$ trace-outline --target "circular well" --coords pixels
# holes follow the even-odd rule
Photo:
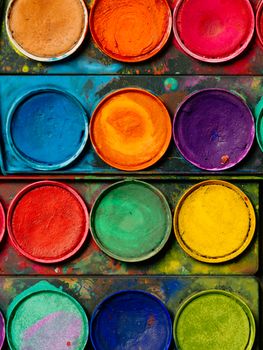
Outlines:
[[[251,350],[255,339],[255,323],[253,315],[246,303],[239,297],[231,293],[221,290],[207,290],[193,295],[184,301],[177,313],[175,318],[173,331],[176,345],[180,350],[198,350],[203,349],[218,350],[222,349],[227,350]]]
[[[29,349],[37,349],[41,350],[50,349],[61,349],[84,350],[87,342],[89,331],[88,320],[84,310],[78,302],[68,294],[59,291],[49,290],[34,292],[23,298],[15,305],[8,319],[7,328],[7,337],[9,345],[12,350]]]
[[[0,203],[0,242],[2,241],[5,233],[6,227],[6,222],[5,211],[3,206],[1,202]]]
[[[130,349],[157,350],[168,350],[172,336],[172,326],[170,316],[165,306],[161,301],[151,294],[140,291],[127,290],[115,293],[103,300],[97,307],[92,316],[90,330],[92,343],[95,350],[126,350]]]
[[[263,1],[261,0],[258,7],[256,17],[256,28],[258,37],[262,45],[263,45]]]
[[[8,141],[11,147],[18,156],[32,168],[40,170],[54,170],[62,168],[70,164],[80,155],[86,144],[88,137],[88,121],[87,116],[81,104],[72,96],[67,93],[58,90],[48,89],[45,89],[32,92],[18,100],[13,106],[9,114],[7,124],[7,135]]]
[[[145,90],[134,88],[126,88],[114,92],[106,96],[99,104],[96,108],[92,116],[90,124],[90,135],[93,146],[100,158],[110,165],[118,169],[129,171],[141,170],[151,166],[157,162],[165,153],[170,143],[172,132],[171,120],[168,111],[160,99]]]
[[[65,58],[74,53],[80,46],[84,40],[88,29],[88,12],[84,0],[45,0],[44,2],[31,0],[10,0],[6,14],[6,28],[9,39],[17,51],[30,58],[38,61],[47,62],[57,61]]]
[[[0,349],[2,349],[4,344],[5,338],[5,322],[3,314],[0,311]]]
[[[256,135],[259,146],[262,152],[263,152],[263,108],[259,115],[257,119],[256,126]]]
[[[89,215],[85,203],[75,190],[68,185],[52,181],[41,181],[29,185],[24,188],[16,195],[11,204],[8,211],[8,232],[14,246],[23,255],[32,260],[43,263],[52,263],[64,261],[76,253],[82,246],[88,234],[89,224]]]
[[[105,253],[114,258],[122,261],[133,262],[145,260],[157,254],[163,247],[167,241],[171,232],[172,222],[171,214],[169,206],[165,198],[161,192],[154,187],[144,182],[132,180],[126,181],[116,183],[104,190],[97,199],[91,211],[91,230],[93,237],[97,244]]]
[[[240,255],[249,245],[255,233],[256,219],[253,207],[247,196],[237,187],[227,182],[218,180],[208,180],[200,183],[190,188],[183,196],[180,200],[176,208],[174,216],[174,229],[177,241],[183,250],[192,257],[197,260],[209,263],[218,263],[230,260]]]
[[[179,107],[174,118],[173,129],[174,140],[177,147],[186,160],[201,169],[212,171],[221,171],[233,167],[243,160],[251,148],[255,137],[255,128],[253,115],[248,107],[242,99],[236,95],[226,90],[218,89],[205,89],[194,93],[188,96]]]
[[[161,0],[157,1],[153,0],[138,1],[118,0],[96,0],[91,8],[90,17],[90,28],[93,39],[102,51],[107,55],[117,60],[127,62],[137,62],[145,60],[157,54],[163,47],[169,38],[172,26],[172,17],[170,8],[166,0]]]
[[[253,9],[249,0],[222,1],[214,0],[207,2],[200,0],[179,0],[176,5],[173,16],[173,28],[175,37],[184,52],[197,59],[203,61],[213,63],[225,62],[234,58],[241,54],[247,47],[253,37],[255,22]]]

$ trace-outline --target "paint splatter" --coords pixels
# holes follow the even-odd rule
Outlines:
[[[167,78],[167,80],[166,78],[164,82],[165,90],[168,91],[175,91],[177,90],[179,85],[177,80],[173,78]]]

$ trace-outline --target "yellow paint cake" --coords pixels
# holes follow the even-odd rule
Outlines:
[[[255,214],[251,203],[244,193],[236,187],[229,183],[222,181],[205,181],[191,188],[181,199],[176,209],[174,219],[174,226],[176,237],[181,247],[190,255],[196,259],[205,262],[216,263],[230,260],[242,253],[247,247],[252,240],[255,229]]]

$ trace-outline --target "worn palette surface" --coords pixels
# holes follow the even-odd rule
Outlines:
[[[184,192],[198,181],[217,175],[231,181],[245,192],[251,200],[255,208],[258,221],[256,235],[251,245],[239,258],[224,264],[210,265],[196,261],[183,252],[176,241],[173,233],[163,250],[155,257],[146,262],[134,264],[122,263],[108,257],[98,249],[90,235],[85,245],[78,255],[63,264],[43,265],[32,262],[17,253],[6,234],[0,245],[0,307],[5,313],[8,305],[16,295],[44,278],[39,275],[50,275],[47,280],[72,295],[83,305],[90,319],[92,312],[97,304],[108,295],[122,289],[140,289],[153,293],[166,304],[172,317],[181,302],[192,293],[211,288],[222,288],[236,293],[246,301],[256,317],[258,337],[255,350],[262,349],[263,341],[259,335],[262,330],[262,309],[259,304],[257,281],[252,277],[191,277],[191,275],[235,275],[256,274],[260,276],[262,297],[262,241],[261,204],[262,190],[260,184],[263,173],[263,155],[256,141],[245,160],[232,169],[218,173],[206,172],[195,167],[185,160],[176,148],[172,139],[169,149],[163,158],[155,166],[135,174],[141,174],[143,179],[160,189],[166,197],[172,211]],[[145,62],[132,64],[117,62],[103,54],[93,42],[89,32],[82,46],[74,55],[63,61],[50,64],[44,64],[32,61],[16,53],[10,45],[7,36],[4,23],[4,9],[8,4],[9,0],[0,1],[0,95],[1,149],[0,160],[3,174],[20,174],[27,175],[29,179],[13,178],[0,178],[0,198],[6,210],[15,194],[26,185],[41,178],[32,178],[33,173],[41,173],[30,168],[12,153],[6,139],[6,119],[12,104],[21,96],[31,91],[44,87],[51,87],[67,91],[77,98],[82,104],[90,117],[96,106],[105,95],[119,88],[130,86],[148,89],[162,99],[168,109],[172,120],[176,109],[185,97],[195,91],[206,88],[220,88],[227,89],[238,94],[244,98],[256,118],[263,108],[263,65],[263,48],[255,34],[247,50],[239,57],[229,62],[215,65],[198,61],[182,53],[175,42],[173,34],[164,48],[157,56]],[[110,167],[101,161],[88,141],[83,153],[72,165],[55,174],[64,174],[64,180],[58,179],[74,187],[82,196],[87,204],[89,211],[98,195],[104,189],[115,181],[123,179],[124,173]],[[178,0],[168,0],[172,10]],[[250,0],[255,11],[259,0]],[[93,0],[85,0],[90,9]],[[93,349],[89,342],[87,349]],[[76,178],[71,174],[80,174]],[[79,179],[85,173],[86,178]],[[39,76],[44,73],[50,76]],[[171,350],[176,349],[173,343]]]
[[[218,275],[233,274],[254,274],[258,271],[259,245],[259,226],[258,224],[254,239],[246,251],[236,259],[223,264],[208,264],[196,261],[186,254],[180,247],[175,238],[173,230],[168,241],[159,254],[152,258],[140,263],[128,263],[120,262],[109,257],[100,250],[92,239],[90,234],[82,249],[78,254],[69,260],[62,264],[57,264],[45,265],[32,262],[18,253],[12,246],[7,233],[1,245],[0,258],[0,274],[5,275],[36,275],[40,274],[47,275],[136,275],[182,275],[205,274]],[[170,180],[162,180],[152,179],[147,181],[161,191],[167,199],[172,213],[179,200],[186,190],[196,183],[192,181],[176,181],[171,178]],[[103,180],[99,181],[78,180],[78,181],[66,180],[62,181],[73,187],[82,197],[86,203],[89,211],[99,194],[116,180],[107,181]],[[22,180],[14,179],[14,181],[1,179],[0,184],[0,199],[7,211],[13,197],[26,185],[33,182],[32,180]],[[259,216],[259,187],[257,183],[251,182],[234,182],[250,199],[254,207],[258,219]]]
[[[6,314],[7,307],[16,295],[35,284],[41,280],[45,280],[73,296],[84,308],[90,320],[93,311],[97,304],[101,302],[105,297],[115,292],[126,289],[144,290],[153,294],[162,300],[167,307],[173,321],[176,312],[183,301],[192,294],[207,289],[221,289],[232,292],[243,299],[251,309],[258,326],[259,320],[259,302],[258,283],[256,279],[247,277],[168,277],[161,279],[157,277],[153,278],[129,278],[95,277],[75,278],[77,277],[61,278],[30,278],[26,277],[16,278],[5,277],[0,280],[0,309]],[[258,340],[257,338],[254,349],[259,350]],[[173,343],[170,350],[175,350],[175,346]],[[92,349],[90,342],[86,349]]]
[[[182,53],[175,41],[173,33],[171,35],[168,42],[164,48],[157,56],[145,62],[138,64],[131,64],[121,63],[110,58],[103,54],[93,42],[89,33],[80,49],[71,57],[66,60],[60,62],[49,64],[44,64],[32,61],[16,53],[9,43],[6,32],[3,19],[0,44],[0,60],[3,62],[0,68],[0,72],[7,74],[13,73],[28,74],[133,74],[153,74],[157,75],[182,74],[210,74],[241,75],[243,74],[256,75],[262,74],[263,70],[262,66],[263,50],[258,38],[255,35],[248,49],[239,57],[231,61],[221,64],[213,65],[206,63],[200,62]],[[260,0],[252,0],[251,2],[255,11]],[[170,6],[172,10],[178,0],[169,0]],[[90,9],[93,1],[85,0]],[[8,0],[4,0],[4,7],[8,5]],[[2,20],[4,16],[5,10],[2,13]]]
[[[29,167],[26,163],[16,156],[7,141],[6,128],[8,115],[11,107],[18,99],[32,91],[44,88],[52,88],[64,90],[72,95],[82,104],[90,118],[97,105],[105,95],[117,89],[127,87],[136,87],[147,89],[161,98],[168,110],[172,120],[179,105],[190,93],[207,88],[219,88],[226,89],[239,95],[245,100],[256,118],[263,108],[263,77],[226,77],[200,76],[162,77],[154,76],[146,78],[142,76],[44,76],[25,77],[21,76],[2,76],[0,78],[0,92],[1,96],[0,107],[2,142],[2,170],[4,174],[14,174],[18,173],[29,174],[40,172]],[[172,139],[169,149],[158,163],[148,169],[136,173],[145,174],[208,175],[214,173],[199,169],[185,160],[176,147]],[[96,154],[89,140],[84,150],[78,159],[70,166],[55,172],[67,174],[74,173],[97,174],[121,174],[125,172],[113,168],[103,162]],[[224,175],[243,175],[256,176],[263,175],[263,153],[255,140],[251,150],[242,162],[233,168],[217,173]]]

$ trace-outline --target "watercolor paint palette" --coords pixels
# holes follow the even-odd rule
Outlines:
[[[17,54],[9,43],[5,27],[3,25],[1,36],[3,42],[3,46],[1,72],[7,74],[13,73],[52,74],[160,74],[164,75],[175,74],[224,74],[228,75],[239,74],[245,74],[256,75],[261,74],[261,65],[263,54],[263,49],[258,38],[254,35],[248,48],[238,57],[233,61],[213,65],[200,62],[195,59],[188,56],[180,50],[179,46],[175,40],[173,34],[170,35],[168,42],[157,57],[145,63],[130,64],[117,62],[102,53],[92,39],[90,34],[87,35],[79,50],[72,56],[64,61],[51,64],[53,65],[31,61]],[[252,0],[251,3],[255,12],[260,0]],[[172,11],[178,1],[169,0]],[[86,1],[89,9],[94,1]],[[7,7],[8,0],[5,4]]]
[[[179,245],[175,238],[175,235],[172,228],[168,241],[157,255],[146,261],[129,263],[113,259],[101,251],[89,234],[83,246],[78,253],[63,263],[43,264],[29,260],[18,252],[13,246],[8,235],[6,233],[1,245],[0,256],[0,274],[4,275],[8,274],[33,275],[43,274],[48,275],[55,275],[59,274],[66,275],[105,275],[109,274],[120,275],[183,275],[204,274],[219,275],[232,274],[230,275],[255,274],[259,266],[259,248],[260,244],[259,237],[259,186],[257,182],[234,181],[233,184],[240,188],[249,198],[255,210],[257,221],[256,233],[250,245],[240,256],[233,260],[227,262],[216,264],[208,264],[191,258]],[[70,186],[81,196],[87,206],[89,214],[95,201],[103,191],[118,180],[94,180],[77,179],[75,180],[62,180],[61,182]],[[165,180],[153,179],[142,179],[147,183],[153,186],[163,194],[167,201],[173,214],[175,208],[183,194],[194,185],[197,181],[178,181],[172,178]],[[20,190],[40,179],[29,180],[14,178],[14,180],[3,178],[0,182],[0,199],[6,211],[7,211],[13,198],[18,194]]]
[[[76,299],[84,309],[89,321],[96,306],[106,297],[116,292],[123,290],[140,290],[148,292],[154,295],[162,301],[167,307],[171,317],[172,323],[180,305],[184,300],[195,293],[205,290],[217,289],[230,292],[239,297],[248,305],[252,312],[258,328],[260,315],[259,312],[259,287],[256,278],[242,277],[168,277],[162,279],[158,278],[127,278],[127,279],[108,277],[108,278],[97,277],[81,278],[72,277],[68,278],[32,278],[24,277],[19,278],[3,277],[0,282],[1,292],[0,308],[6,316],[7,307],[15,297],[29,288],[34,286],[40,281],[45,281],[60,289]],[[253,349],[259,350],[259,334],[258,332]],[[93,349],[89,339],[87,349]],[[174,340],[169,350],[175,350]]]
[[[261,139],[260,124],[262,117],[262,77],[225,77],[221,76],[213,77],[198,76],[164,77],[153,76],[149,77],[109,76],[38,76],[31,77],[12,76],[0,76],[0,89],[2,97],[0,103],[1,124],[2,170],[3,174],[30,174],[48,172],[52,173],[97,175],[102,174],[120,174],[126,172],[111,167],[101,160],[91,144],[88,132],[88,125],[92,114],[101,100],[111,92],[129,86],[148,90],[161,99],[168,110],[172,121],[177,109],[187,96],[197,91],[210,88],[225,89],[242,97],[254,115],[255,120],[259,120],[258,133],[259,143]],[[77,100],[73,103],[79,106],[79,112],[75,112],[74,117],[70,122],[74,126],[65,132],[66,138],[71,140],[75,151],[64,149],[60,152],[62,159],[54,159],[54,162],[60,162],[58,166],[44,167],[48,170],[40,170],[48,154],[54,153],[48,140],[52,140],[52,130],[57,126],[59,131],[66,124],[58,126],[56,122],[51,121],[46,131],[48,136],[41,146],[47,144],[47,150],[36,148],[36,150],[29,149],[29,153],[33,158],[41,154],[41,161],[34,169],[27,159],[19,156],[10,141],[10,117],[12,109],[16,111],[17,105],[21,99],[29,94],[44,89],[55,89],[66,93],[67,105],[72,103],[72,98]],[[169,148],[160,160],[149,168],[137,172],[141,174],[156,174],[197,175],[214,173],[199,169],[199,168],[186,161],[175,145],[172,139]],[[234,167],[217,173],[227,175],[262,175],[263,153],[255,139],[252,147],[243,161]],[[15,127],[24,121],[18,115],[17,120],[13,127],[13,132],[23,150],[25,135],[19,134],[21,128]],[[82,120],[83,128],[76,127],[76,120]],[[63,160],[65,168],[59,168]],[[35,127],[41,127],[40,123]],[[66,166],[69,161],[73,162]]]
[[[244,327],[242,340],[248,332],[253,339],[254,329],[249,308],[256,320],[256,339],[253,350],[262,348],[262,228],[263,122],[263,82],[262,73],[263,51],[263,0],[208,1],[204,6],[204,0],[150,0],[131,3],[127,0],[63,0],[45,0],[45,8],[38,7],[44,1],[28,0],[0,0],[0,171],[0,261],[0,310],[5,318],[9,341],[3,348],[15,350],[12,341],[20,341],[8,327],[8,311],[17,316],[30,299],[10,310],[9,304],[45,281],[51,284],[54,293],[67,292],[68,301],[79,302],[83,320],[89,323],[85,325],[83,342],[77,349],[104,350],[102,343],[93,346],[91,340],[93,312],[108,297],[119,291],[141,290],[152,294],[166,305],[173,323],[180,307],[182,314],[177,319],[180,323],[189,304],[184,304],[191,295],[197,301],[196,293],[220,289],[242,300],[248,305],[246,322],[240,317],[239,326]],[[158,119],[157,131],[151,145],[163,144],[152,161],[133,167],[114,162],[99,149],[103,142],[110,148],[117,133],[110,133],[109,119],[120,129],[128,124],[145,143],[140,148],[128,142],[128,137],[118,143],[117,151],[136,154],[155,147],[146,147],[151,138],[151,123],[162,111],[164,117]],[[74,346],[73,338],[65,339],[72,323],[50,304],[52,316],[38,305],[35,311],[44,313],[40,329],[24,322],[13,323],[18,332],[25,331],[25,346],[46,350],[44,339],[49,331],[63,333],[63,346]],[[207,161],[209,154],[205,145],[214,142],[219,150],[216,167],[195,160],[201,152],[195,145],[200,138],[203,142]],[[194,131],[203,116],[210,120],[209,135]],[[128,89],[127,95],[145,90],[141,109],[137,106],[138,96],[126,99],[121,89]],[[217,118],[226,117],[215,123],[213,106],[209,106],[209,95],[217,94]],[[50,17],[49,8],[56,13],[62,13],[59,32],[51,27],[57,23]],[[225,327],[232,328],[238,318],[233,307]],[[225,150],[225,134],[237,157],[233,160]],[[231,238],[226,231],[220,249],[216,247],[222,232],[223,223],[227,223]],[[128,241],[130,232],[137,233],[136,241],[142,243],[139,248]],[[179,343],[184,332],[194,334],[194,327],[173,334]],[[43,24],[43,31],[32,50],[32,35],[37,35]],[[137,331],[125,332],[133,320],[126,316],[124,337]],[[96,331],[104,333],[103,320],[98,318]],[[124,106],[130,109],[126,120],[120,122]],[[190,336],[184,343],[186,350],[193,350]],[[136,115],[144,116],[144,125],[137,126]],[[228,350],[241,350],[231,340]],[[169,350],[180,350],[173,339]],[[55,320],[60,320],[67,329],[64,333]],[[151,317],[146,327],[158,326]],[[209,305],[201,308],[203,316],[209,312]],[[184,130],[184,148],[178,136]],[[79,335],[79,317],[73,327]],[[93,127],[101,117],[101,129]],[[156,24],[145,31],[146,22]],[[151,114],[152,103],[160,104]],[[202,315],[197,311],[193,313],[193,320]],[[238,108],[240,113],[236,120],[233,115]],[[166,341],[172,334],[171,328],[166,334]],[[235,235],[241,227],[243,236]],[[39,299],[48,297],[45,290]],[[220,224],[211,230],[214,221]],[[116,230],[120,239],[116,245]],[[42,43],[50,36],[48,45]],[[194,98],[200,95],[201,104]],[[225,247],[233,250],[226,254]],[[43,17],[50,24],[47,28]],[[126,127],[127,137],[131,130]],[[238,142],[239,133],[243,142]],[[201,197],[202,206],[197,204]],[[88,344],[83,346],[89,335]],[[153,99],[146,103],[146,97]]]

